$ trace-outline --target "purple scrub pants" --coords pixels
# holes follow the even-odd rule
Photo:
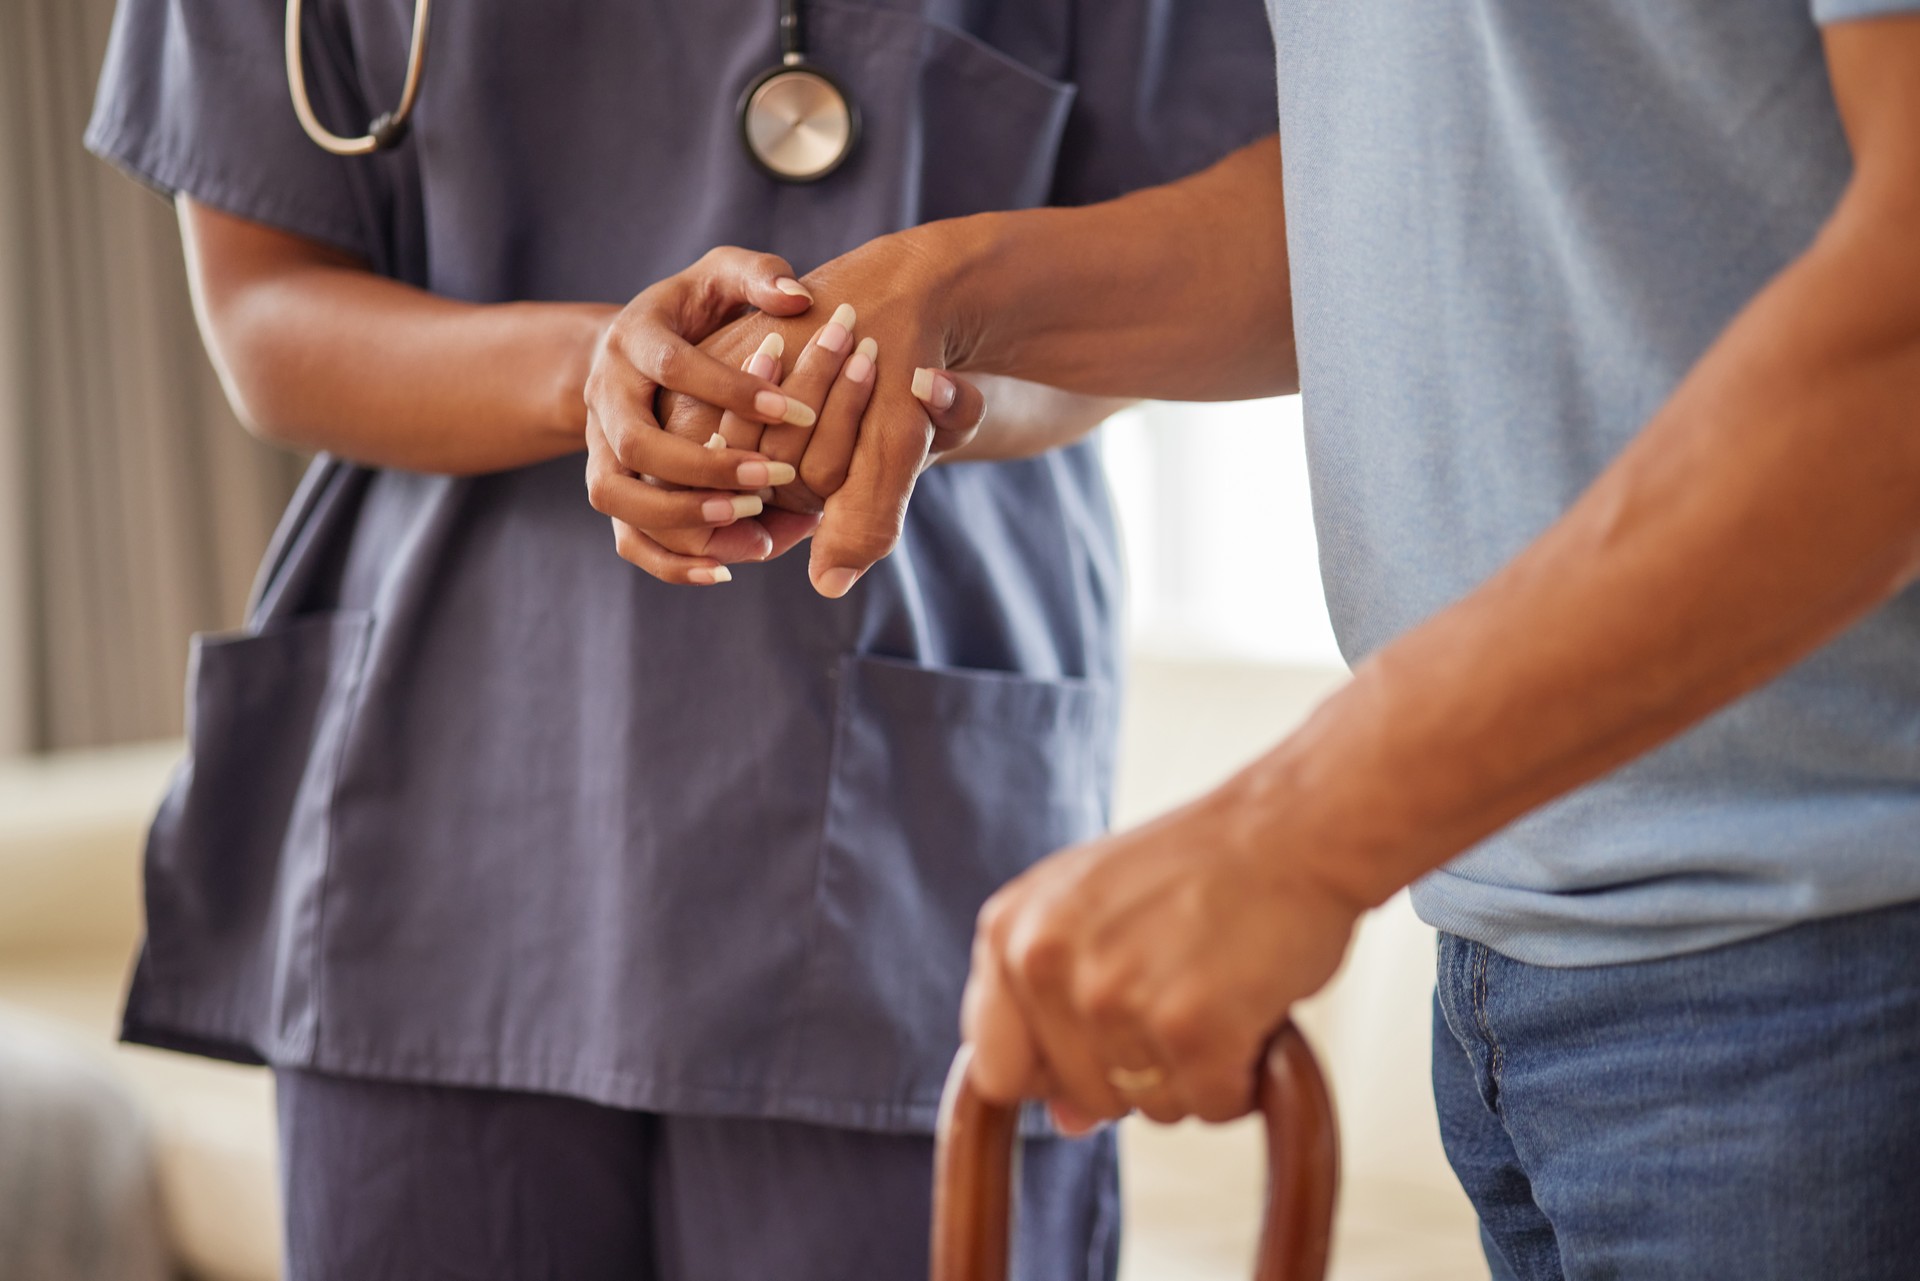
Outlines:
[[[686,1118],[611,1109],[564,1097],[461,1088],[379,1083],[282,1070],[277,1077],[290,1281],[921,1281],[927,1275],[932,1143],[927,1137],[854,1132],[780,1121]],[[1020,1281],[1111,1281],[1117,1271],[1119,1208],[1115,1145],[1109,1132],[1086,1141],[1040,1140],[1026,1144],[1014,1275]]]

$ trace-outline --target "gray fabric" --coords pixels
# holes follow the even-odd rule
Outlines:
[[[162,1229],[153,1152],[145,1125],[123,1088],[91,1062],[0,1010],[0,1276],[9,1281],[159,1281],[172,1273]]]
[[[202,640],[195,654],[191,761],[155,827],[148,858],[149,940],[126,1014],[130,1038],[339,1074],[554,1092],[644,1111],[765,1116],[875,1129],[929,1130],[952,1049],[973,917],[985,895],[1042,854],[1100,831],[1107,811],[1117,698],[1119,561],[1096,452],[1089,444],[1034,461],[938,468],[921,481],[901,547],[840,603],[813,594],[798,554],[707,592],[661,585],[618,560],[583,494],[578,458],[465,481],[318,463],[282,527],[247,634]],[[621,300],[719,242],[773,249],[804,270],[877,234],[936,216],[1101,196],[1174,176],[1270,130],[1271,61],[1259,6],[1196,0],[913,0],[808,5],[814,55],[847,84],[865,115],[861,150],[826,182],[799,189],[769,181],[742,154],[734,106],[743,85],[776,59],[775,7],[760,0],[528,3],[488,0],[443,9],[412,142],[378,161],[334,161],[303,140],[286,99],[276,4],[126,0],[89,142],[144,181],[361,252],[376,269],[457,298]],[[334,0],[309,6],[308,58],[321,111],[355,129],[400,81],[409,6],[392,0]]]
[[[178,681],[192,629],[231,625],[241,618],[251,569],[298,477],[299,464],[254,442],[238,429],[195,337],[175,227],[169,211],[115,181],[73,143],[83,125],[112,10],[111,0],[10,0],[0,12],[0,443],[0,751],[84,746],[177,735],[182,722]]]
[[[1549,525],[1636,434],[1733,316],[1813,238],[1849,177],[1851,165],[1808,0],[1598,0],[1561,6],[1502,0],[1467,7],[1392,0],[1330,5],[1271,0],[1279,51],[1290,248],[1311,476],[1331,613],[1345,652],[1354,661],[1474,588]],[[1415,888],[1415,904],[1428,922],[1538,965],[1577,965],[1645,959],[1723,943],[1811,918],[1920,898],[1920,735],[1920,591],[1908,591],[1785,676],[1657,752],[1518,823]],[[1914,10],[1914,0],[1830,5],[1834,14]]]
[[[406,1281],[457,1276],[462,1281],[891,1281],[925,1277],[929,1255],[934,1144],[929,1136],[862,1133],[783,1121],[670,1117],[611,1109],[556,1096],[360,1081],[284,1070],[275,1076],[288,1220],[286,1281]],[[1086,1140],[1038,1139],[1023,1144],[1011,1281],[1112,1281],[1119,1261],[1120,1219],[1116,1136],[1110,1129]]]

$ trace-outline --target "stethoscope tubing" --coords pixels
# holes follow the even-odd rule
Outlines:
[[[303,52],[302,27],[304,0],[287,0],[285,41],[287,74],[296,115],[309,138],[324,150],[336,156],[352,158],[372,155],[397,144],[405,134],[420,94],[430,32],[432,0],[416,0],[406,74],[399,106],[370,123],[367,134],[356,137],[343,137],[324,127],[315,113],[306,81]]]
[[[779,19],[781,62],[750,84],[742,96],[738,110],[742,143],[753,162],[770,176],[787,182],[805,183],[818,181],[836,171],[858,145],[860,126],[858,108],[838,81],[822,69],[808,64],[805,52],[804,15],[800,0],[781,0]],[[397,145],[405,136],[420,96],[430,35],[432,0],[415,0],[406,72],[399,105],[371,122],[365,134],[347,138],[328,129],[315,113],[305,73],[303,31],[304,0],[287,0],[285,32],[286,72],[295,113],[307,137],[329,154],[345,158],[367,157]],[[823,90],[843,121],[845,135],[835,155],[823,165],[804,170],[783,169],[755,143],[752,130],[753,107],[761,88],[784,77],[810,81]]]

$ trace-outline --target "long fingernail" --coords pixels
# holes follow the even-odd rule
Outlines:
[[[728,498],[715,498],[704,501],[701,508],[703,517],[709,524],[721,524],[761,514],[764,504],[757,495],[745,495]]]
[[[856,310],[849,304],[843,303],[837,308],[827,325],[823,327],[816,339],[819,346],[827,350],[837,353],[845,351],[851,339],[851,332],[856,320]]]
[[[756,394],[755,409],[760,415],[798,427],[812,427],[818,421],[815,412],[804,404],[773,391],[764,390]]]
[[[726,566],[720,566],[713,568],[696,568],[688,571],[688,578],[691,583],[698,585],[712,585],[732,582],[732,575]]]
[[[716,432],[709,438],[704,447],[709,450],[716,451],[725,449],[727,443],[725,437],[720,433]]]
[[[745,366],[746,371],[752,376],[768,380],[774,379],[779,373],[779,362],[784,352],[784,337],[776,331],[766,336],[757,350],[748,360]]]
[[[737,483],[744,487],[756,490],[792,483],[798,475],[793,465],[782,462],[754,462],[742,463],[736,471]]]
[[[775,281],[775,288],[782,293],[812,302],[813,298],[809,291],[795,279],[788,277],[782,277]]]
[[[865,384],[873,373],[877,351],[877,341],[870,336],[862,340],[845,367],[844,376],[850,382],[856,384]]]
[[[835,599],[844,597],[858,580],[859,575],[856,571],[846,568],[832,568],[821,573],[815,583],[817,591],[823,596]]]
[[[937,409],[951,408],[957,398],[957,388],[950,378],[929,368],[920,368],[915,371],[911,390],[915,397]]]

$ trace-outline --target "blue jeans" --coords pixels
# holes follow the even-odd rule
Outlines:
[[[1453,935],[1440,938],[1433,1072],[1444,1147],[1480,1218],[1483,1241],[1495,1281],[1618,1278],[1858,1281],[1920,1278],[1920,904],[1811,923],[1717,950],[1640,964],[1574,969],[1531,967]]]

